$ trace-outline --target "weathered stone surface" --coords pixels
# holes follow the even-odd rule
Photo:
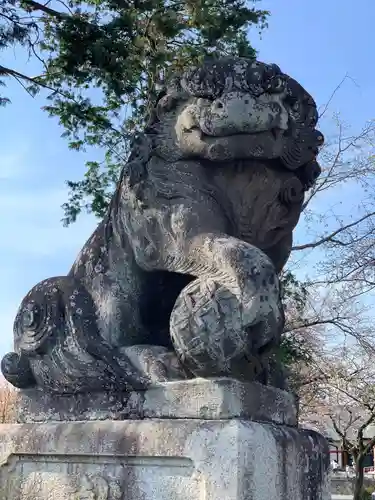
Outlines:
[[[257,383],[244,383],[231,379],[221,378],[223,379],[209,380],[199,379],[183,382],[174,382],[166,384],[162,387],[155,387],[145,393],[144,410],[146,417],[187,418],[210,419],[223,419],[238,418],[262,421],[266,421],[293,426],[297,426],[297,412],[293,395],[285,391]]]
[[[321,172],[316,157],[324,136],[315,129],[318,115],[314,100],[294,79],[283,73],[278,67],[243,58],[225,58],[209,61],[172,79],[160,95],[144,132],[135,138],[129,159],[123,169],[107,215],[84,246],[68,275],[44,280],[30,291],[21,304],[14,326],[15,350],[2,360],[2,370],[8,381],[21,388],[38,387],[59,393],[105,390],[131,391],[145,389],[164,380],[227,376],[284,388],[284,377],[280,363],[269,353],[279,345],[284,323],[278,276],[291,251],[292,232],[299,219],[305,193]]]
[[[279,426],[238,420],[226,421],[187,420],[151,420],[139,421],[6,425],[0,426],[0,499],[12,500],[216,500],[220,498],[232,500],[330,500],[328,473],[329,457],[326,442],[317,433]]]
[[[72,395],[57,395],[36,389],[27,390],[22,392],[18,406],[19,423],[57,421],[100,420],[110,419],[115,420],[151,418],[181,418],[213,420],[236,418],[271,422],[293,426],[297,426],[297,414],[294,397],[288,392],[256,383],[245,383],[231,379],[224,378],[211,380],[199,379],[166,383],[143,392],[123,393],[98,392],[94,393],[85,392]]]

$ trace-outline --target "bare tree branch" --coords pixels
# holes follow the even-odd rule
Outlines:
[[[299,251],[314,248],[329,242],[337,244],[343,246],[348,246],[348,244],[341,241],[335,239],[335,235],[336,236],[344,231],[353,227],[370,218],[371,217],[375,216],[375,212],[370,212],[362,217],[356,221],[348,224],[338,229],[326,236],[316,241],[300,245],[295,246],[291,249],[294,251]]]

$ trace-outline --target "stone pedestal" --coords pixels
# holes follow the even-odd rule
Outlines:
[[[231,417],[232,412],[241,413],[236,396],[220,391],[220,384],[205,381],[199,393],[210,391],[217,395],[209,400],[198,397],[194,402],[194,391],[191,391],[189,407],[196,410],[183,419],[183,406],[173,402],[179,407],[178,418],[171,418],[171,408],[158,400],[159,418],[146,418],[142,420],[102,420],[28,423],[0,426],[0,500],[270,500],[329,500],[328,466],[329,462],[327,444],[321,436],[311,431],[299,430],[294,426],[271,422],[275,419],[280,421],[280,412],[266,415],[263,410],[262,423],[243,416]],[[284,396],[284,412],[289,395],[279,391],[279,406]],[[171,394],[168,384],[164,389],[166,395]],[[241,384],[235,382],[233,387],[241,388]],[[224,401],[224,395],[232,400]]]

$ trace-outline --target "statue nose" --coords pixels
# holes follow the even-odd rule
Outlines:
[[[214,106],[215,110],[224,110],[225,106],[225,105],[221,100],[217,100],[216,102],[215,100]]]
[[[215,100],[212,104],[212,110],[216,112],[214,113],[234,112],[238,111],[239,108],[244,109],[251,110],[258,105],[254,100],[249,97],[245,96],[241,96],[236,98],[233,97],[228,99],[228,101],[225,99],[219,99]],[[282,114],[282,106],[278,102],[274,102],[270,102],[262,104],[266,104],[270,110],[272,112],[276,114]]]

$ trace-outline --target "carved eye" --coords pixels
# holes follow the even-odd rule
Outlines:
[[[169,94],[167,94],[159,100],[158,105],[158,110],[163,110],[164,112],[168,112],[175,108],[178,104],[178,100],[177,96]]]
[[[298,178],[294,177],[287,180],[282,187],[279,196],[281,202],[287,206],[300,203],[304,197],[304,192],[302,183],[300,182]]]

